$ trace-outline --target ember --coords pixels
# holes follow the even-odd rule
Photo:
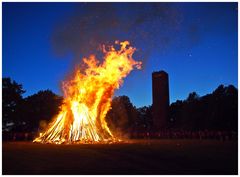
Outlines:
[[[120,141],[118,137],[114,137],[106,122],[105,117],[111,106],[111,101],[115,90],[119,88],[122,83],[124,78],[135,68],[140,69],[141,67],[141,63],[134,60],[132,56],[136,49],[130,46],[128,41],[121,42],[116,41],[115,44],[121,46],[118,51],[113,45],[106,49],[103,45],[102,51],[104,55],[102,64],[93,54],[88,58],[83,58],[83,61],[86,66],[85,68],[80,70],[79,68],[75,71],[71,79],[64,81],[62,87],[64,95],[64,101],[61,107],[61,110],[45,132],[41,133],[39,137],[34,140],[34,142],[49,143],[61,144],[64,143],[79,143],[116,142]]]

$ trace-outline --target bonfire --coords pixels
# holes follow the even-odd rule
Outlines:
[[[37,137],[33,142],[50,143],[58,144],[67,143],[85,143],[110,142],[117,141],[120,139],[114,136],[105,119],[107,113],[111,107],[111,101],[115,90],[119,88],[123,83],[123,80],[134,68],[141,69],[141,62],[135,61],[132,57],[136,49],[136,48],[131,47],[128,41],[120,42],[116,41],[115,44],[121,46],[118,50],[113,46],[106,47],[103,45],[101,50],[103,53],[103,59],[101,63],[94,54],[87,58],[83,58],[83,63],[85,66],[75,70],[71,78],[63,82],[62,87],[64,96],[64,100],[59,113],[48,126],[48,128]]]

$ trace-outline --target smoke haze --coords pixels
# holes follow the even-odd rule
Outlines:
[[[160,52],[166,48],[172,41],[178,30],[179,31],[182,18],[178,9],[167,3],[77,3],[76,8],[72,15],[68,19],[57,25],[54,31],[52,40],[54,49],[59,55],[65,55],[70,52],[74,53],[74,58],[78,59],[87,56],[91,53],[96,53],[99,48],[99,45],[104,44],[112,44],[116,40],[129,40],[133,46],[139,49],[136,54],[136,58],[144,61],[151,52],[152,47],[159,48]]]

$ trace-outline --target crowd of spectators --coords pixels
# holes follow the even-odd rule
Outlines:
[[[219,131],[209,130],[197,131],[177,130],[164,130],[166,131],[154,132],[140,132],[142,133],[137,132],[133,132],[130,137],[130,138],[135,139],[182,139],[200,139],[198,140],[209,139],[220,140],[224,141],[231,140],[237,140],[237,132],[233,131]],[[2,135],[3,141],[32,141],[36,136],[37,138],[37,133],[31,132],[32,133],[26,132],[3,132]]]
[[[206,130],[197,131],[183,130],[164,130],[166,131],[154,132],[148,132],[136,133],[138,132],[132,133],[131,138],[148,138],[167,139],[197,139],[201,140],[206,139],[225,140],[237,140],[237,132],[233,131],[224,131]]]
[[[28,132],[9,132],[5,131],[3,132],[2,133],[2,137],[3,141],[32,141],[37,135],[36,133]]]

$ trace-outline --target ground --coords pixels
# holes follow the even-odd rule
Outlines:
[[[238,156],[237,141],[233,141],[201,140],[132,140],[122,144],[89,144],[67,145],[61,145],[39,144],[28,142],[3,142],[2,147],[3,174],[174,174],[237,174],[237,164]]]

